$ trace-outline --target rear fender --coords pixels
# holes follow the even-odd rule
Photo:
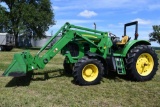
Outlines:
[[[133,48],[134,46],[141,45],[151,45],[148,41],[144,40],[132,40],[130,41],[126,44],[121,52],[120,51],[121,56],[126,57],[127,54],[129,50]]]

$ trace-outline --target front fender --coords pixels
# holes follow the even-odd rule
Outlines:
[[[124,48],[123,48],[121,52],[120,50],[120,53],[122,57],[126,57],[127,54],[130,49],[131,49],[135,46],[140,45],[151,45],[148,41],[144,40],[130,40],[127,44],[125,44]]]

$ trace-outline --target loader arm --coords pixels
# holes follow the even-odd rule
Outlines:
[[[43,69],[48,62],[59,52],[71,41],[77,40],[80,39],[90,44],[94,47],[95,47],[105,58],[109,50],[109,46],[110,48],[112,46],[111,42],[106,43],[106,41],[110,40],[111,41],[108,37],[108,33],[106,32],[99,31],[81,27],[73,25],[72,25],[67,22],[67,23],[62,26],[57,32],[54,36],[52,36],[50,40],[46,43],[34,57],[29,53],[29,51],[24,52],[20,53],[14,55],[14,58],[12,62],[7,69],[3,74],[5,76],[12,76],[16,77],[20,76],[24,76],[27,72],[32,71],[35,69]],[[54,44],[44,55],[40,55],[47,47],[58,35],[61,35],[61,38],[57,41]],[[95,39],[99,41],[100,42],[96,43],[94,41]]]

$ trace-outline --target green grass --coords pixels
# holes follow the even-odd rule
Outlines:
[[[90,86],[81,86],[74,84],[72,75],[63,75],[63,61],[64,57],[59,54],[49,62],[46,66],[44,70],[37,70],[34,76],[29,85],[25,86],[17,86],[15,80],[11,77],[0,77],[0,107],[156,107],[160,106],[160,66],[155,77],[151,81],[143,82],[131,82],[116,76],[112,78],[103,78],[101,84]],[[14,53],[24,51],[19,49],[15,49],[10,52],[0,52],[0,73],[2,74],[9,64],[11,63]],[[31,50],[31,54],[34,55],[36,54],[37,50]],[[49,76],[49,80],[44,77],[46,71]],[[156,52],[160,54],[160,50]]]

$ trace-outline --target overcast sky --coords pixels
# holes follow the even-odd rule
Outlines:
[[[56,25],[52,26],[46,33],[48,34],[46,35],[51,35],[51,32],[55,33],[65,22],[69,22],[72,24],[90,28],[94,28],[93,22],[94,24],[94,21],[97,25],[97,30],[108,31],[113,33],[120,37],[123,35],[124,29],[124,24],[133,21],[138,21],[139,23],[139,39],[143,39],[148,40],[148,35],[153,31],[152,29],[152,25],[160,25],[160,13],[159,15],[160,9],[160,0],[51,0],[53,10],[55,14],[55,17]],[[128,31],[127,35],[133,38],[134,32],[134,27],[130,27],[126,30]],[[158,45],[155,43],[151,44],[154,45]]]

